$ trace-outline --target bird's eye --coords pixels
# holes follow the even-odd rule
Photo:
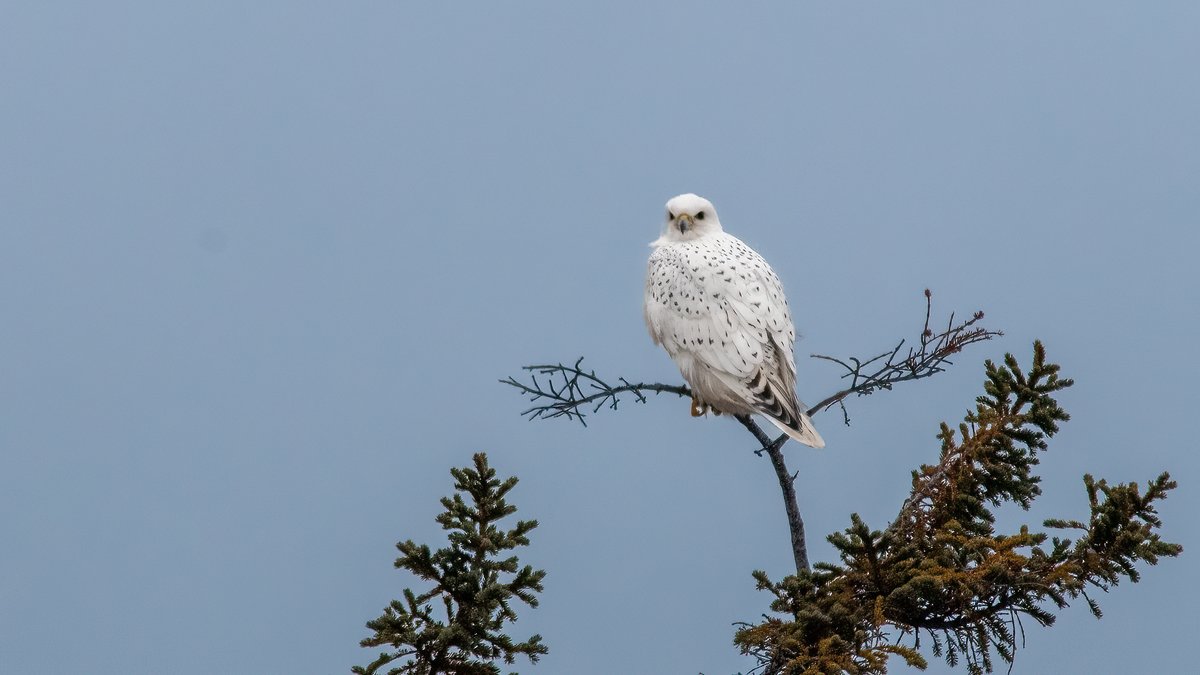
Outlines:
[[[697,213],[696,218],[698,220],[703,220],[705,216],[705,212],[701,211]]]
[[[668,220],[674,220],[675,217],[673,213],[668,210],[667,213]]]

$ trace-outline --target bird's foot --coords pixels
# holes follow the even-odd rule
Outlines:
[[[708,406],[695,397],[691,398],[691,416],[696,417],[704,416],[707,412]]]

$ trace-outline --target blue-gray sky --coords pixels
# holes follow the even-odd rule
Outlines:
[[[969,351],[950,374],[850,404],[852,427],[827,414],[816,419],[829,448],[788,447],[816,560],[832,554],[822,535],[845,527],[852,510],[882,526],[907,494],[909,469],[936,457],[936,423],[959,418],[979,390],[982,361],[1041,339],[1078,385],[1061,398],[1073,416],[1042,463],[1045,494],[1030,513],[1006,512],[1006,525],[1086,514],[1081,474],[1144,481],[1169,468],[1183,484],[1162,510],[1169,540],[1194,544],[1200,479],[1194,435],[1200,195],[1200,10],[1195,3],[729,3],[719,6],[642,3],[7,3],[0,11],[0,663],[3,673],[339,673],[374,656],[356,645],[370,619],[411,580],[391,568],[397,539],[440,540],[437,498],[451,490],[447,469],[486,449],[500,471],[522,477],[512,499],[541,522],[525,559],[549,571],[541,608],[524,611],[514,634],[542,633],[552,651],[531,673],[731,673],[752,665],[731,647],[732,622],[755,620],[768,606],[749,571],[787,572],[791,559],[775,477],[741,430],[725,419],[691,420],[685,402],[663,399],[594,417],[591,426],[521,420],[522,400],[496,382],[525,363],[585,356],[602,374],[678,382],[673,363],[645,336],[640,307],[645,259],[669,196],[691,190],[713,199],[727,228],[763,253],[786,282],[799,329],[800,396],[814,401],[838,387],[837,371],[807,354],[868,354],[918,330],[927,286],[939,312],[983,310],[1007,336]],[[1014,672],[1183,672],[1199,599],[1191,552],[1102,597],[1103,621],[1075,606],[1051,630],[1031,630]]]

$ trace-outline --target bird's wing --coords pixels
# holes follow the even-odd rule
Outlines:
[[[747,273],[735,275],[733,285],[737,290],[729,298],[728,305],[758,337],[765,334],[766,338],[762,343],[764,358],[758,362],[751,377],[742,381],[755,408],[786,434],[801,443],[817,448],[824,447],[824,442],[796,395],[795,386],[796,370],[793,352],[795,332],[787,302],[780,280],[770,267],[757,253],[746,247]]]

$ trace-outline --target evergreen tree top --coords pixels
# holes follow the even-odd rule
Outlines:
[[[505,632],[506,624],[517,621],[513,598],[536,608],[545,572],[519,563],[518,556],[504,553],[529,544],[528,533],[537,527],[537,520],[520,520],[509,530],[497,524],[518,510],[505,497],[518,481],[515,477],[500,480],[483,452],[473,456],[473,466],[451,469],[456,493],[440,500],[445,510],[435,519],[447,532],[448,546],[434,551],[426,545],[407,540],[396,545],[401,554],[394,564],[433,586],[420,594],[404,588],[403,601],[393,600],[381,616],[365,624],[375,633],[361,642],[362,647],[392,647],[367,666],[352,668],[353,674],[374,675],[388,665],[387,675],[501,675],[496,660],[512,665],[521,654],[534,663],[549,651],[538,634],[518,643]]]

